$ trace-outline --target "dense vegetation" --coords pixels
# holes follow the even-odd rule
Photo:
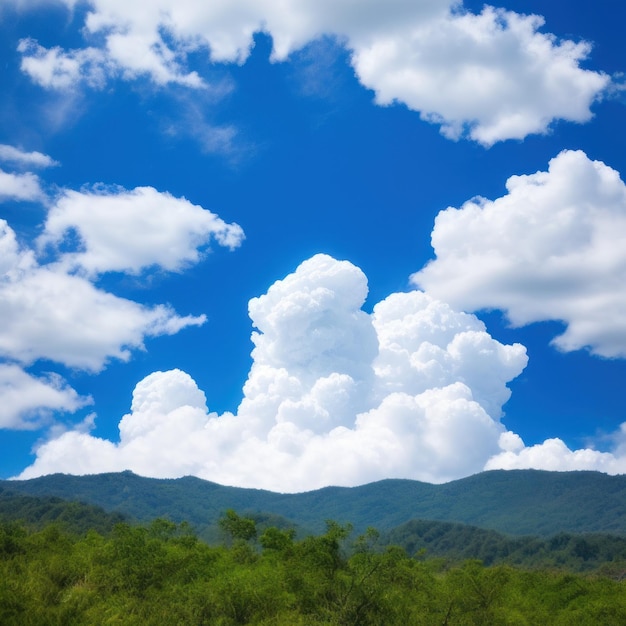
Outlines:
[[[434,485],[408,480],[388,480],[353,488],[331,487],[300,494],[280,494],[259,490],[226,487],[191,477],[172,480],[142,478],[129,472],[88,476],[52,475],[26,481],[0,481],[0,487],[38,496],[46,495],[87,502],[101,506],[108,511],[118,511],[138,520],[148,521],[157,517],[166,517],[177,522],[187,520],[202,534],[215,524],[221,513],[229,507],[241,512],[267,512],[287,518],[300,527],[323,533],[323,520],[330,519],[352,523],[359,533],[372,525],[384,532],[416,518],[461,523],[514,535],[537,535],[547,537],[561,532],[626,534],[626,476],[611,476],[594,472],[550,472],[531,470],[486,472],[442,485]]]
[[[268,527],[260,533],[253,520],[229,511],[219,520],[224,540],[222,546],[210,546],[196,539],[189,526],[158,519],[146,527],[118,523],[108,536],[94,531],[81,535],[67,533],[54,524],[30,531],[15,523],[0,523],[0,623],[7,626],[49,624],[126,624],[131,625],[204,624],[227,626],[238,624],[295,625],[420,625],[510,625],[535,624],[608,626],[626,624],[626,596],[623,583],[607,577],[577,575],[554,571],[526,571],[505,566],[484,567],[479,561],[468,561],[453,567],[443,567],[441,562],[410,558],[401,548],[379,546],[377,532],[370,530],[351,542],[349,528],[329,521],[325,533],[296,540],[293,530]]]
[[[98,506],[63,500],[57,497],[37,497],[14,493],[0,487],[0,521],[4,522],[19,521],[29,528],[34,529],[40,529],[53,522],[66,531],[76,533],[84,533],[91,529],[105,534],[111,531],[115,525],[126,520],[125,516],[119,513],[108,513]]]
[[[197,479],[159,480],[141,478],[129,472],[89,477],[54,476],[0,484],[0,625],[75,624],[217,624],[315,625],[424,624],[451,625],[626,624],[626,586],[625,480],[588,472],[561,474],[531,472],[493,472],[438,486],[396,479],[352,489],[331,488],[291,495],[223,487]],[[513,536],[465,524],[405,519],[422,510],[437,518],[480,520],[485,527],[506,527],[513,533],[532,526],[542,536]],[[611,534],[559,532],[546,537],[547,529],[599,528],[615,531]],[[308,528],[319,529],[319,520],[336,513],[339,520],[312,535]],[[64,501],[57,496],[103,504],[110,513],[92,504]],[[358,519],[355,533],[345,524],[351,513]],[[382,520],[382,534],[364,527]],[[190,511],[193,526],[182,521]],[[233,502],[245,514],[234,513]]]
[[[479,559],[486,565],[505,564],[528,568],[556,568],[573,572],[596,571],[614,572],[618,575],[626,574],[626,537],[607,534],[582,534],[560,533],[548,538],[532,537],[512,537],[503,534],[466,525],[420,520],[413,520],[384,534],[383,539],[384,544],[401,546],[409,554],[423,554],[431,558],[440,558],[449,563],[456,563],[469,559]]]
[[[410,555],[424,555],[430,558],[438,558],[447,564],[457,564],[465,560],[480,559],[485,565],[506,564],[529,568],[556,568],[573,572],[595,571],[626,572],[626,537],[607,534],[582,534],[560,533],[549,538],[531,537],[515,537],[467,525],[424,520],[414,520],[382,533],[379,540],[380,545],[391,545],[400,547]],[[78,502],[70,502],[54,497],[38,497],[16,494],[0,488],[0,522],[18,521],[30,530],[40,530],[52,522],[65,531],[76,534],[84,534],[90,529],[107,536],[119,522],[130,521],[118,513],[108,513],[99,507]],[[294,537],[303,538],[311,533],[274,514],[253,513],[244,517],[254,523],[255,533],[260,533],[271,527],[292,533]],[[209,544],[219,543],[223,535],[224,516],[217,523],[203,526],[201,534],[194,528],[194,534]]]

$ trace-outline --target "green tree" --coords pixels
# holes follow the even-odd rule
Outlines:
[[[243,517],[239,515],[232,509],[227,509],[224,514],[219,520],[219,527],[233,542],[238,540],[246,542],[256,538],[257,534],[256,524],[255,520],[249,517]]]

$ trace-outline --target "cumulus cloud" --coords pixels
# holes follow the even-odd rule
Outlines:
[[[353,67],[361,83],[375,92],[378,104],[404,103],[428,121],[440,125],[444,135],[455,139],[465,135],[487,146],[498,141],[546,132],[555,119],[584,122],[591,117],[590,106],[610,84],[609,76],[581,68],[590,51],[589,43],[564,40],[540,31],[544,23],[542,17],[523,15],[486,6],[479,15],[464,10],[460,2],[433,0],[412,3],[398,0],[276,2],[269,0],[253,3],[236,0],[201,3],[191,0],[159,0],[143,6],[112,0],[93,0],[84,26],[88,35],[102,38],[104,46],[66,52],[58,48],[45,49],[32,39],[21,42],[22,69],[43,86],[65,88],[84,80],[96,85],[112,73],[121,73],[127,80],[146,75],[157,84],[177,83],[196,88],[207,86],[200,76],[186,66],[189,51],[208,50],[212,62],[244,63],[250,53],[254,33],[263,31],[273,36],[273,61],[285,61],[290,53],[325,35],[334,36],[350,50]],[[64,0],[71,8],[75,0]]]
[[[607,357],[626,357],[626,323],[623,313],[626,307],[626,293],[623,288],[626,281],[626,188],[617,171],[599,161],[591,161],[582,151],[564,151],[550,161],[548,171],[512,177],[507,181],[507,194],[493,201],[482,198],[473,199],[458,209],[450,207],[437,216],[431,238],[437,258],[411,277],[413,282],[434,296],[464,310],[499,309],[504,310],[514,327],[542,320],[561,320],[566,326],[565,332],[554,339],[554,344],[564,352],[587,347],[595,354]]]
[[[4,219],[0,221],[0,358],[12,363],[30,365],[42,359],[90,371],[99,371],[112,359],[128,360],[134,350],[144,349],[145,338],[174,334],[186,327],[202,325],[206,320],[205,316],[181,316],[167,304],[148,306],[116,295],[97,286],[94,281],[101,273],[114,271],[136,274],[151,267],[174,272],[199,261],[211,240],[232,250],[240,244],[245,235],[237,224],[228,224],[215,214],[185,200],[146,186],[130,190],[97,187],[90,191],[62,190],[56,201],[49,201],[48,217],[35,250],[19,242],[14,231]],[[28,162],[48,163],[43,154],[4,149],[4,154]]]
[[[353,485],[388,477],[401,477],[440,482],[480,471],[488,459],[500,451],[502,405],[510,393],[505,385],[526,367],[526,351],[520,344],[505,346],[493,340],[474,316],[458,312],[420,292],[393,294],[368,313],[361,309],[367,293],[367,281],[359,267],[318,254],[270,287],[267,293],[250,301],[249,310],[253,325],[253,362],[237,413],[218,415],[208,410],[205,397],[188,374],[178,370],[153,373],[136,385],[130,412],[119,421],[120,441],[116,443],[71,430],[39,447],[35,463],[21,474],[22,479],[53,472],[85,473],[130,469],[142,475],[172,477],[191,474],[226,484],[296,492],[332,484]]]
[[[43,377],[36,377],[27,373],[17,365],[11,364],[0,364],[0,428],[23,429],[32,429],[40,427],[43,423],[51,419],[53,413],[64,412],[74,412],[80,408],[92,402],[91,398],[79,396],[76,391],[67,385],[58,375],[51,373]]]
[[[72,413],[92,402],[90,398],[81,396],[55,372],[37,376],[27,373],[22,367],[45,360],[93,372],[101,370],[112,359],[129,360],[134,350],[143,349],[146,338],[175,334],[185,327],[203,325],[206,316],[181,316],[168,305],[147,306],[115,295],[93,284],[94,275],[109,271],[133,273],[152,267],[173,271],[200,260],[202,251],[213,238],[219,245],[234,249],[243,240],[243,231],[235,224],[227,224],[216,215],[186,201],[147,187],[129,191],[117,189],[78,192],[65,189],[51,206],[38,251],[21,242],[6,220],[0,219],[0,421],[0,428],[32,429],[51,425],[58,413]],[[14,199],[45,200],[36,175],[7,175],[0,171],[0,194]],[[38,152],[27,153],[10,146],[0,146],[0,159],[31,166],[46,167],[55,164],[50,158]],[[65,437],[86,435],[83,423]],[[78,238],[68,237],[71,230]]]
[[[151,187],[138,187],[133,190],[96,188],[92,191],[65,190],[49,211],[43,233],[38,241],[40,248],[62,245],[67,238],[77,235],[80,241],[79,250],[62,254],[62,263],[71,268],[78,268],[90,275],[113,271],[120,271],[136,274],[149,267],[156,266],[168,271],[179,271],[188,265],[196,263],[201,259],[201,251],[213,238],[219,244],[232,250],[240,245],[244,237],[243,231],[238,224],[228,224],[213,213],[182,198],[176,198],[167,193],[161,193]]]
[[[0,219],[0,276],[5,280],[13,280],[21,273],[31,268],[36,264],[33,252],[20,246],[15,233],[5,220]]]
[[[148,307],[97,288],[84,278],[44,267],[35,267],[27,271],[13,272],[13,277],[6,276],[0,282],[0,312],[3,322],[0,332],[0,356],[26,364],[30,364],[40,359],[47,359],[73,367],[99,372],[110,358],[128,361],[133,349],[143,349],[145,337],[174,334],[186,326],[201,325],[205,320],[204,316],[179,316],[167,305]]]
[[[603,452],[589,448],[570,450],[560,438],[551,438],[542,443],[527,447],[516,434],[517,439],[512,446],[510,439],[501,441],[502,451],[487,461],[485,469],[541,469],[551,471],[570,471],[589,470],[605,472],[611,474],[621,474],[626,473],[626,423],[623,423],[616,437],[617,444],[612,452]]]
[[[95,371],[100,370],[109,358],[129,360],[132,349],[142,348],[144,337],[175,333],[186,326],[203,324],[205,320],[204,316],[178,316],[170,307],[163,305],[148,307],[101,290],[85,278],[68,273],[60,267],[39,265],[32,251],[19,246],[14,232],[4,220],[0,220],[0,250],[3,254],[0,263],[0,315],[3,321],[0,331],[0,357],[28,364],[44,358],[71,366]]]
[[[590,105],[610,81],[606,75],[581,69],[580,64],[590,53],[590,45],[567,40],[560,42],[552,35],[538,32],[545,20],[535,15],[527,16],[486,6],[479,15],[468,13],[449,13],[435,21],[410,25],[404,33],[395,32],[375,39],[367,46],[356,46],[353,62],[361,81],[376,92],[376,100],[383,105],[399,101],[420,112],[423,119],[441,124],[442,134],[456,140],[466,132],[470,138],[488,146],[504,139],[522,139],[530,134],[545,133],[553,119],[584,122],[591,118]]]

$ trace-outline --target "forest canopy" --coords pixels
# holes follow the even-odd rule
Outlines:
[[[0,623],[5,625],[42,624],[207,624],[225,626],[240,624],[293,625],[335,624],[339,625],[474,624],[587,624],[620,625],[626,623],[626,596],[619,568],[592,575],[545,569],[530,570],[503,565],[487,566],[475,559],[454,563],[412,554],[397,546],[381,545],[379,533],[372,529],[354,538],[351,527],[328,521],[325,533],[297,539],[294,529],[271,526],[258,530],[255,521],[230,510],[222,518],[222,545],[209,545],[199,540],[188,524],[159,519],[146,526],[117,523],[110,532],[73,533],[62,529],[58,523],[49,523],[41,529],[29,529],[17,522],[0,522]]]

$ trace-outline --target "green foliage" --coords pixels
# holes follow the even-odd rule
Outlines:
[[[514,537],[468,525],[441,521],[413,520],[383,533],[374,541],[382,545],[399,545],[410,555],[425,555],[429,558],[441,558],[450,565],[469,559],[479,559],[486,565],[504,564],[540,568],[550,567],[575,571],[592,571],[600,569],[614,577],[622,576],[626,569],[626,536],[593,533],[577,534],[562,532],[549,538],[533,537]],[[28,529],[39,529],[53,521],[69,532],[84,534],[91,528],[106,536],[124,517],[119,513],[107,513],[98,506],[66,501],[54,496],[27,496],[0,488],[0,521],[22,521]],[[241,514],[227,508],[208,533],[209,526],[201,524],[193,527],[179,519],[160,519],[159,528],[152,527],[152,534],[168,535],[175,527],[178,535],[185,534],[179,528],[186,528],[187,541],[196,541],[196,534],[211,544],[222,540],[251,542],[257,540],[263,549],[279,551],[289,548],[296,537],[305,537],[305,532],[280,515],[257,512]],[[125,481],[141,486],[147,480],[149,486],[156,482],[176,491],[178,481],[152,481],[124,473],[115,475],[104,475],[103,483],[108,490],[114,485],[113,476],[122,481],[117,491],[134,493]],[[373,504],[380,495],[377,490],[379,483],[361,488],[375,496],[359,500],[372,515],[380,514]],[[298,495],[308,497],[323,509],[330,493],[336,493],[335,488]],[[0,551],[10,550],[12,538],[0,536]],[[212,485],[196,479],[189,479],[192,486]],[[413,486],[412,481],[391,481],[392,484]],[[153,501],[158,495],[158,490],[145,493]],[[348,489],[337,492],[346,495],[354,490]],[[99,477],[60,477],[74,479]],[[168,510],[167,503],[158,508]],[[588,473],[580,473],[586,481]],[[246,557],[243,549],[240,557]]]
[[[260,537],[259,541],[264,550],[285,553],[288,551],[293,549],[295,534],[296,534],[294,529],[281,530],[281,529],[274,527],[267,527]]]
[[[325,533],[296,540],[293,530],[268,527],[260,536],[261,549],[252,545],[252,536],[238,538],[231,546],[210,546],[198,540],[187,525],[159,518],[146,527],[119,523],[107,536],[93,530],[83,535],[67,533],[59,524],[49,524],[39,531],[11,523],[0,523],[0,623],[6,626],[70,624],[83,625],[121,624],[133,626],[175,624],[230,626],[245,624],[297,626],[334,625],[338,626],[421,625],[532,625],[536,624],[614,626],[626,623],[626,596],[623,582],[604,577],[543,570],[527,571],[506,566],[487,567],[479,561],[467,560],[457,566],[442,569],[434,561],[413,558],[397,546],[382,546],[378,532],[370,529],[351,542],[351,526],[328,521]],[[234,512],[225,516],[239,533],[239,522],[247,518]],[[574,542],[574,549],[587,550]]]
[[[249,541],[255,539],[257,535],[256,523],[254,519],[238,515],[233,509],[228,509],[220,519],[219,524],[220,529],[229,537],[231,541]]]

